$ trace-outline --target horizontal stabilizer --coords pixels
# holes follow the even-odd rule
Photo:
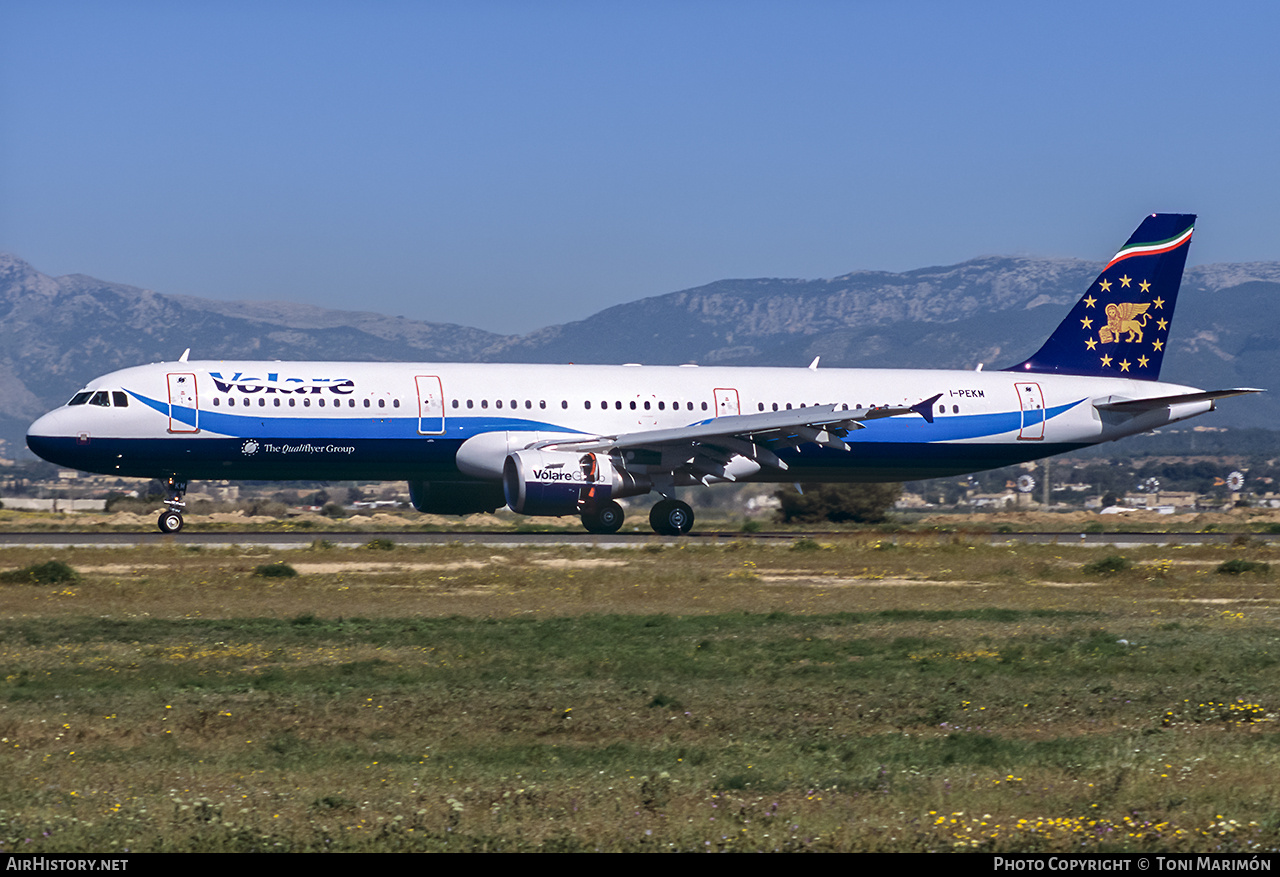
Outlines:
[[[1100,400],[1095,400],[1093,404],[1098,410],[1134,413],[1166,407],[1171,405],[1215,400],[1232,396],[1263,392],[1265,390],[1250,388],[1234,388],[1166,396],[1132,399],[1110,396]]]

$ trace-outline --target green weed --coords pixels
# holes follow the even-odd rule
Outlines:
[[[52,584],[71,583],[77,581],[78,577],[76,572],[70,565],[58,560],[52,560],[43,563],[30,565],[21,569],[13,570],[0,573],[0,582],[9,583],[32,584]]]
[[[255,568],[254,573],[255,576],[267,578],[289,578],[296,577],[298,574],[295,568],[282,561],[273,563],[260,565]]]

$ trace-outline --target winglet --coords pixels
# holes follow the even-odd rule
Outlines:
[[[933,423],[934,419],[933,414],[933,406],[943,394],[939,393],[928,399],[921,402],[914,406],[911,406],[911,410],[919,414],[929,423]]]

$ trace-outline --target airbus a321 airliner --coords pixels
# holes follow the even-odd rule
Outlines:
[[[183,497],[190,479],[408,480],[413,506],[422,512],[460,515],[508,507],[523,515],[578,515],[589,532],[612,533],[624,522],[618,498],[660,493],[649,520],[657,533],[679,536],[693,527],[692,509],[673,495],[678,487],[727,482],[898,481],[946,476],[1011,465],[1135,434],[1211,411],[1219,398],[1258,391],[1244,388],[1208,390],[1157,382],[1195,220],[1191,215],[1148,215],[1037,353],[1004,371],[832,369],[753,368],[407,363],[186,361],[159,363],[120,370],[92,380],[65,405],[41,417],[28,429],[27,445],[45,460],[84,471],[164,479],[170,492],[158,526],[166,533],[182,529]]]

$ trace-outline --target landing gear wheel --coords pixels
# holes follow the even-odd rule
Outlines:
[[[182,510],[185,506],[183,499],[188,486],[187,481],[175,473],[167,479],[165,486],[169,496],[165,501],[167,508],[160,516],[158,520],[158,526],[162,533],[170,534],[179,532],[183,526]]]
[[[610,501],[598,506],[590,512],[584,512],[581,517],[582,522],[587,531],[594,534],[612,534],[618,532],[624,521],[624,511],[617,501]]]
[[[654,531],[660,535],[675,536],[684,535],[691,531],[694,521],[694,516],[691,507],[682,501],[666,499],[655,504],[650,513],[650,524]]]

